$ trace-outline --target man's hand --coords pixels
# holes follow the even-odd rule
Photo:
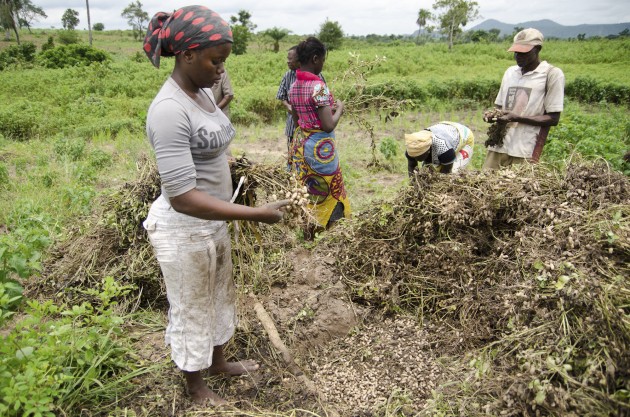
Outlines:
[[[494,123],[501,120],[501,116],[502,118],[505,113],[501,110],[496,108],[491,110],[485,111],[483,116],[483,120],[488,123]]]
[[[497,118],[497,122],[509,123],[510,122],[517,121],[517,120],[520,116],[515,113],[511,112],[506,112]]]

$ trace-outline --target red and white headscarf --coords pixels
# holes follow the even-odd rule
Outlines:
[[[173,56],[186,50],[197,49],[203,49],[229,42],[233,42],[232,32],[228,23],[217,13],[204,6],[194,5],[180,8],[173,13],[158,12],[151,19],[145,39],[143,49],[155,67],[159,68],[160,56]]]

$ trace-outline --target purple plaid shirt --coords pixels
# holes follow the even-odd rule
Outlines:
[[[328,106],[332,108],[334,103],[334,99],[327,86],[318,76],[310,73],[297,70],[297,80],[293,84],[289,92],[289,101],[299,116],[298,123],[303,130],[321,129],[321,123],[317,111],[318,108]]]

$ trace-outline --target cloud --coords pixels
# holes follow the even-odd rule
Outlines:
[[[385,34],[410,34],[417,29],[415,22],[419,8],[432,9],[433,1],[423,0],[372,0],[307,0],[303,1],[287,0],[264,1],[256,0],[234,0],[230,2],[218,2],[210,7],[227,19],[243,8],[252,14],[252,21],[258,26],[257,31],[275,27],[290,29],[292,33],[302,35],[316,33],[326,18],[339,22],[345,33],[350,35]],[[618,23],[630,21],[630,8],[625,1],[615,0],[557,0],[552,2],[548,0],[532,0],[525,2],[515,2],[511,0],[477,0],[482,19],[469,23],[470,27],[484,19],[493,19],[512,24],[534,20],[549,19],[564,25],[575,25],[589,23]],[[37,27],[61,27],[61,16],[68,7],[73,8],[81,13],[79,28],[87,28],[87,18],[84,1],[33,0],[33,3],[43,8],[50,18],[33,25]],[[132,0],[111,0],[91,5],[91,19],[93,23],[100,22],[108,29],[128,29],[127,21],[119,15]],[[168,2],[161,0],[140,1],[150,16],[159,11],[171,11],[176,8],[191,4],[191,1],[175,0]]]

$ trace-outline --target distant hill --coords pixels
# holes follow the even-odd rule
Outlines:
[[[595,36],[605,37],[609,35],[617,35],[625,29],[630,29],[630,22],[614,24],[585,24],[573,26],[567,26],[561,25],[551,20],[530,21],[513,24],[505,23],[493,19],[489,19],[467,30],[481,30],[500,29],[500,36],[513,34],[514,27],[528,28],[532,27],[541,31],[546,38],[558,38],[562,39],[571,38],[575,38],[580,34],[585,34],[587,38]]]

